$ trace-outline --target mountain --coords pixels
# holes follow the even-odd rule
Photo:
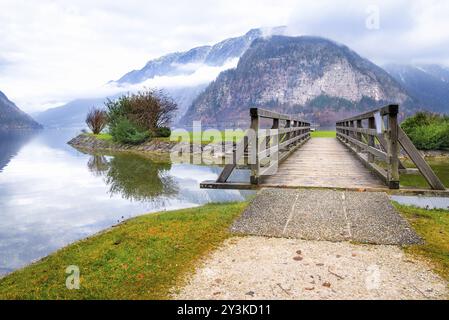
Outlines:
[[[41,125],[34,120],[27,114],[21,110],[11,101],[7,97],[4,93],[0,91],[0,129],[4,130],[15,129],[38,129],[42,128]]]
[[[299,37],[273,36],[269,38],[256,39],[240,60],[237,68],[222,72],[194,102],[182,120],[183,124],[189,124],[193,120],[202,120],[203,124],[227,123],[231,126],[243,119],[248,119],[248,109],[252,107],[260,107],[286,113],[298,113],[307,119],[325,124],[334,124],[337,119],[369,109],[390,103],[398,103],[409,108],[414,106],[414,101],[395,79],[382,69],[345,46],[323,38],[303,36]]]
[[[78,99],[70,102],[62,106],[49,109],[36,115],[35,116],[36,120],[43,124],[46,127],[52,128],[65,127],[80,127],[84,126],[86,116],[89,110],[94,107],[102,108],[104,104],[105,98],[93,98],[89,99]]]
[[[212,46],[200,46],[184,52],[171,53],[154,60],[149,61],[141,70],[134,70],[126,74],[115,82],[121,84],[127,83],[132,84],[139,83],[157,76],[167,76],[186,75],[194,73],[198,65],[221,66],[225,64],[228,60],[241,57],[255,39],[265,36],[263,29],[252,29],[243,36],[227,39]],[[286,27],[277,27],[272,29],[268,30],[268,34],[284,34]]]
[[[227,39],[211,46],[200,46],[184,52],[179,52],[171,53],[150,61],[141,70],[134,70],[126,74],[119,79],[108,83],[109,86],[116,86],[118,90],[124,93],[130,91],[130,85],[132,85],[132,89],[145,86],[145,81],[160,77],[188,76],[192,75],[202,67],[206,66],[226,68],[226,63],[231,60],[240,58],[243,53],[248,49],[254,39],[264,36],[266,34],[281,34],[285,31],[285,27],[277,27],[268,30],[256,29],[252,29],[243,36]],[[53,108],[36,115],[37,119],[46,126],[53,127],[67,126],[78,127],[84,125],[84,119],[88,110],[93,106],[102,107],[107,97],[101,97],[93,99],[78,99],[61,106]],[[210,84],[206,82],[195,85],[162,87],[175,101],[178,105],[178,113],[174,119],[175,123],[182,117],[195,98]]]
[[[421,109],[429,110],[431,111],[449,113],[449,68],[437,65],[406,65],[392,64],[384,66],[384,69],[400,83],[417,101]]]

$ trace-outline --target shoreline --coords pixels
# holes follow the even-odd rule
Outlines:
[[[133,151],[131,152],[146,153],[167,153],[173,152],[175,147],[181,148],[184,146],[177,142],[166,139],[154,138],[149,141],[139,145],[122,145],[109,140],[100,139],[90,134],[82,133],[67,142],[70,146],[80,149],[91,151],[103,151],[126,152]],[[424,158],[449,160],[449,150],[418,150]],[[200,144],[201,152],[213,149],[214,145],[204,144]],[[401,160],[405,160],[409,159],[408,155],[403,153],[399,156]],[[190,143],[190,149],[193,153],[193,145]],[[219,157],[224,156],[224,153],[220,154],[214,156]],[[225,146],[226,142],[222,144]]]
[[[201,144],[198,151],[194,150],[195,145],[191,144],[175,142],[176,141],[170,141],[166,138],[154,138],[147,142],[137,145],[127,145],[119,144],[109,140],[100,139],[90,134],[82,133],[66,143],[77,149],[89,152],[98,152],[102,151],[115,152],[131,152],[139,154],[163,154],[168,155],[172,152],[188,149],[190,154],[208,152],[207,159],[214,159],[225,157],[225,152],[219,152],[215,153],[214,150],[217,146],[217,144]],[[225,149],[229,142],[224,142],[221,146],[221,150]]]
[[[176,142],[158,140],[157,138],[139,145],[126,145],[118,144],[112,141],[108,140],[99,139],[92,135],[86,134],[80,134],[66,143],[75,148],[80,149],[94,151],[104,151],[125,152],[129,152],[129,151],[145,153],[150,152],[164,153],[168,153],[176,146]]]

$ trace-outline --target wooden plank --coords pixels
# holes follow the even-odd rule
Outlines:
[[[421,155],[412,142],[403,130],[399,126],[398,131],[398,136],[399,142],[410,158],[424,177],[433,190],[444,190],[446,189],[444,185],[425,160]]]
[[[259,186],[250,183],[240,182],[229,182],[223,183],[215,181],[204,181],[200,183],[200,188],[205,189],[221,189],[242,190],[246,190],[257,189],[258,187]]]
[[[361,133],[367,135],[378,136],[377,130],[376,129],[362,128],[354,128],[342,126],[337,126],[337,129],[346,130],[354,132]],[[360,121],[362,120],[357,120]]]
[[[282,114],[267,110],[259,108],[252,108],[251,107],[250,112],[251,117],[267,118],[283,120],[294,120],[303,122],[309,125],[310,127],[310,123],[306,122],[303,121],[295,117],[290,115]]]
[[[362,188],[371,187],[382,188],[383,184],[378,178],[367,169],[363,165],[357,158],[336,139],[332,138],[313,139],[307,138],[308,142],[304,144],[301,148],[295,151],[280,164],[276,175],[263,177],[261,180],[261,185],[307,187],[311,186],[320,187],[355,187]]]
[[[393,114],[398,113],[399,106],[397,105],[392,105],[394,104],[386,106],[385,107],[373,110],[356,116],[338,121],[337,124],[345,122],[360,120],[365,120],[375,116],[373,115],[379,112],[381,116],[383,116],[389,114]]]
[[[387,147],[388,148],[386,139],[382,136],[384,135],[378,135],[377,138],[380,144],[384,151],[387,151]],[[405,170],[407,169],[403,163],[399,159],[399,169],[401,170]]]
[[[386,153],[376,148],[367,145],[351,137],[344,134],[339,133],[340,137],[341,136],[350,142],[363,149],[363,150],[368,152],[382,160],[387,162],[389,161],[388,157]]]
[[[369,169],[373,171],[381,180],[385,182],[384,183],[388,185],[388,175],[386,170],[380,167],[376,164],[368,161],[368,159],[366,159],[359,153],[348,144],[342,140],[339,141],[344,144],[364,165]]]

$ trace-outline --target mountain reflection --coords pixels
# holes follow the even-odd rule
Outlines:
[[[12,158],[17,155],[20,150],[36,133],[35,131],[8,131],[8,132],[0,130],[0,173],[5,166],[9,163]]]
[[[169,173],[171,167],[171,163],[164,161],[160,161],[149,159],[145,157],[133,154],[122,154],[111,157],[107,157],[103,155],[93,155],[89,160],[87,165],[90,171],[97,176],[103,176],[106,184],[110,187],[109,192],[111,196],[116,195],[121,195],[124,199],[136,201],[142,201],[163,202],[164,199],[172,197],[178,194],[178,188],[177,184]]]

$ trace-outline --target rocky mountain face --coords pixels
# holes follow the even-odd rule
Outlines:
[[[347,47],[322,38],[312,37],[297,37],[273,36],[269,38],[257,38],[241,58],[236,69],[228,70],[221,73],[193,103],[182,120],[183,124],[189,124],[193,120],[201,120],[206,124],[222,123],[227,122],[231,125],[242,119],[248,119],[248,109],[252,107],[260,107],[286,113],[300,114],[306,119],[323,124],[332,124],[342,117],[389,103],[400,103],[405,109],[414,107],[414,101],[395,79],[382,69],[354,52]]]
[[[419,107],[421,109],[437,112],[449,113],[449,68],[437,65],[399,65],[387,65],[383,67],[392,76],[416,99]]]
[[[0,91],[0,130],[21,129],[40,129],[41,125],[34,120],[27,114],[21,110],[11,101],[7,97],[4,93]]]
[[[188,75],[192,74],[202,66],[220,67],[225,65],[227,61],[241,57],[255,39],[263,36],[265,32],[260,29],[252,29],[243,36],[227,39],[211,46],[200,46],[184,52],[175,52],[150,61],[141,70],[134,70],[126,74],[116,81],[110,81],[108,85],[114,85],[119,88],[123,88],[123,93],[129,92],[128,85],[138,85],[143,83],[156,77],[167,76],[165,77]],[[105,97],[90,99],[77,99],[59,107],[50,109],[41,113],[36,116],[37,120],[49,127],[65,127],[69,126],[74,127],[83,126],[85,117],[88,110],[93,107],[102,107],[106,98],[115,98],[117,95],[110,97]],[[175,101],[178,105],[178,111],[174,121],[175,123],[179,121],[193,101],[207,86],[210,83],[204,83],[193,86],[178,87],[162,87]],[[270,34],[281,34],[285,31],[285,27],[277,27],[266,31]]]

